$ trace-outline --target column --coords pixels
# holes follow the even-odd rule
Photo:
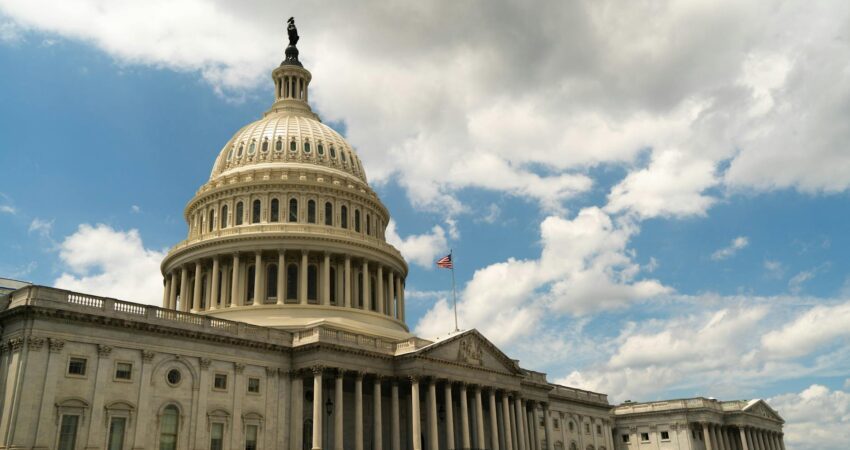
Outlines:
[[[381,264],[377,264],[377,286],[375,286],[376,292],[377,305],[376,309],[379,314],[384,314],[384,292],[383,273],[383,269]]]
[[[373,444],[372,450],[382,450],[383,439],[382,426],[382,412],[381,408],[382,404],[381,385],[381,378],[379,374],[374,377],[373,392],[373,427],[374,431]]]
[[[312,369],[313,375],[313,426],[312,441],[313,443],[312,450],[322,450],[322,429],[323,413],[322,390],[322,368],[317,366]]]
[[[446,425],[445,429],[447,446],[447,450],[452,450],[456,449],[456,445],[454,427],[454,420],[452,398],[452,382],[447,379],[444,386],[445,394],[445,402],[446,406],[445,417]]]
[[[392,425],[391,436],[392,450],[401,450],[400,427],[400,416],[399,397],[398,382],[396,379],[392,379],[391,392],[391,427]]]
[[[179,311],[188,311],[189,307],[188,306],[189,301],[188,296],[188,271],[184,265],[181,269],[180,296],[180,303]]]
[[[763,430],[758,429],[756,433],[759,446],[760,450],[767,450],[767,447],[765,443]]]
[[[231,307],[242,306],[242,302],[239,293],[239,280],[240,258],[238,252],[233,255],[232,277],[231,286]]]
[[[723,429],[725,428],[721,425],[719,429],[720,429],[721,439],[723,443],[724,448],[727,450],[732,450],[728,432],[728,429]]]
[[[176,274],[173,270],[169,276],[169,301],[168,308],[173,309],[177,309],[177,285]]]
[[[523,444],[527,450],[532,450],[531,443],[531,431],[529,427],[528,416],[529,416],[527,408],[527,400],[521,398],[520,403],[520,411],[522,419],[521,423],[522,425],[524,439],[523,440]]]
[[[741,439],[741,448],[745,450],[750,450],[750,446],[747,442],[747,434],[745,430],[744,432],[744,427],[739,427],[738,430],[738,435]]]
[[[201,285],[202,271],[202,266],[199,260],[195,263],[194,280],[194,286],[193,291],[191,308],[191,312],[196,312],[200,310]]]
[[[489,400],[490,418],[491,446],[492,450],[499,450],[499,437],[497,417],[495,394],[495,390],[491,388],[489,391]]]
[[[277,294],[276,303],[280,305],[284,304],[286,296],[286,286],[284,276],[286,270],[285,253],[285,249],[280,249],[278,252],[278,260],[277,283]]]
[[[164,278],[163,298],[162,301],[162,308],[169,308],[170,296],[169,298],[171,279],[170,274],[166,274]]]
[[[709,424],[702,422],[704,423],[701,423],[704,440],[706,447],[707,450],[715,450],[712,442],[709,428]]]
[[[516,430],[517,450],[526,450],[526,437],[522,418],[524,415],[522,412],[522,401],[518,392],[514,397],[514,414],[516,426]]]
[[[335,408],[337,412],[334,419],[334,450],[343,450],[343,426],[344,414],[343,391],[343,376],[344,372],[341,370],[337,370],[335,380]]]
[[[429,446],[430,450],[439,450],[438,445],[437,411],[436,400],[436,385],[435,381],[432,377],[428,383],[428,410],[429,418],[428,422],[429,432]]]
[[[554,442],[552,428],[551,412],[547,403],[544,403],[543,407],[544,411],[545,437],[547,444],[547,450],[554,450]]]
[[[396,307],[394,299],[394,273],[391,269],[388,273],[388,281],[389,315],[394,318],[396,318]]]
[[[471,448],[469,427],[468,408],[468,401],[466,385],[465,383],[460,383],[459,388],[459,401],[461,412],[462,449],[467,449]]]
[[[355,377],[355,450],[363,450],[363,397],[362,388],[363,374],[360,372],[356,372]]]
[[[322,271],[323,272],[322,279],[323,283],[322,290],[322,296],[323,300],[322,302],[325,306],[329,306],[331,297],[330,288],[330,254],[325,251],[323,260]]]
[[[412,446],[413,450],[422,450],[421,441],[421,428],[419,392],[419,381],[417,377],[411,375],[410,379],[411,387],[411,424]]]
[[[719,438],[718,430],[717,425],[713,424],[709,424],[709,430],[713,439],[712,443],[715,448],[719,450],[725,450]]]
[[[745,436],[745,447],[750,450],[757,450],[753,438],[752,430],[749,426],[744,428]]]
[[[291,393],[290,397],[291,401],[291,419],[290,448],[297,449],[302,448],[303,442],[303,430],[302,426],[303,420],[303,380],[300,373],[294,372],[291,375]]]
[[[475,385],[475,400],[476,422],[477,439],[476,448],[483,449],[486,447],[484,427],[484,417],[481,392],[481,385]]]
[[[230,284],[231,280],[230,271],[231,269],[229,265],[223,263],[221,272],[222,278],[221,289],[220,293],[221,299],[221,308],[224,308],[228,306],[230,302]]]
[[[369,272],[368,261],[364,258],[362,266],[362,279],[363,287],[362,291],[364,297],[362,302],[364,310],[372,310],[371,300],[370,277]]]
[[[352,306],[351,301],[351,260],[349,255],[345,255],[344,268],[344,306],[349,308]]]
[[[783,450],[787,450],[785,449],[784,440],[784,433],[779,433],[778,440],[779,438],[780,449]]]
[[[210,301],[208,305],[208,309],[212,310],[216,310],[218,308],[219,296],[220,270],[220,264],[218,255],[213,257],[213,262],[211,278]]]
[[[506,450],[513,450],[512,439],[510,413],[510,409],[508,397],[507,392],[502,391],[502,396],[503,422],[504,437]]]
[[[299,276],[299,287],[298,291],[300,304],[307,304],[307,291],[308,253],[306,250],[302,250],[301,255],[301,261],[298,272]]]
[[[398,278],[399,282],[397,295],[399,299],[399,316],[401,321],[405,321],[405,307],[404,288],[404,284],[402,278]]]

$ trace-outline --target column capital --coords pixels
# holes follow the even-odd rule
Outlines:
[[[315,365],[310,368],[311,372],[315,375],[319,375],[322,374],[325,369],[324,366],[319,365]]]
[[[408,375],[407,378],[410,382],[414,382],[418,383],[419,382],[421,377],[418,375]]]

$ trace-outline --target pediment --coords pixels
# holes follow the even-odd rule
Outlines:
[[[762,400],[757,400],[746,406],[743,410],[748,413],[752,414],[772,420],[780,421],[784,421],[781,416],[765,402]]]
[[[512,360],[476,330],[472,329],[455,335],[421,349],[418,354],[434,359],[462,365],[485,369],[508,374],[520,374],[521,370],[516,362]]]

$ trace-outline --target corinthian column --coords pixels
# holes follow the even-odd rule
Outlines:
[[[277,284],[277,288],[276,303],[280,305],[284,304],[286,297],[286,286],[284,276],[286,268],[285,257],[285,250],[281,248],[278,252],[278,270],[276,276]]]
[[[355,450],[363,450],[363,396],[362,389],[363,373],[357,372],[355,376]]]
[[[476,448],[482,449],[486,447],[484,428],[484,417],[481,393],[481,385],[476,385],[474,389],[476,423],[477,439]]]
[[[399,394],[398,381],[393,377],[391,388],[391,427],[392,425],[391,436],[392,450],[401,450],[400,423],[400,417]]]
[[[498,416],[497,411],[495,395],[495,390],[491,388],[489,391],[489,402],[490,418],[491,440],[491,446],[492,450],[499,450]]]
[[[411,387],[411,430],[413,450],[422,450],[421,439],[421,420],[420,416],[421,412],[420,408],[419,387],[419,381],[417,377],[411,375],[410,379]]]
[[[301,254],[301,263],[299,266],[299,304],[307,304],[307,289],[308,279],[307,275],[308,271],[308,253],[305,249]]]
[[[322,450],[322,422],[323,418],[322,403],[322,367],[314,367],[312,371],[314,375],[313,392],[313,430],[312,439],[313,443],[312,450]]]
[[[322,304],[326,306],[330,306],[330,300],[331,296],[330,289],[330,254],[325,251],[322,267]]]
[[[253,306],[258,306],[263,304],[263,285],[262,281],[263,277],[262,256],[261,252],[258,251],[255,255],[255,274],[253,282],[254,282],[254,293]]]
[[[739,436],[741,444],[740,448],[741,447],[743,450],[751,450],[748,443],[745,430],[743,427],[739,427]]]
[[[211,278],[211,290],[210,303],[207,308],[211,310],[215,310],[218,308],[219,296],[219,284],[220,274],[219,259],[218,255],[213,257],[213,262]]]
[[[189,308],[189,302],[188,293],[189,289],[188,284],[188,271],[184,265],[181,269],[180,294],[180,310],[186,312]]]
[[[454,427],[453,405],[452,400],[452,383],[448,380],[444,384],[445,400],[445,419],[446,425],[445,429],[447,446],[447,450],[454,450],[456,446]]]
[[[351,300],[351,259],[349,255],[345,255],[344,264],[344,306],[348,308],[352,307]]]
[[[505,444],[506,450],[513,450],[513,444],[512,446],[513,437],[512,439],[511,421],[510,417],[511,415],[509,401],[507,394],[508,393],[503,391],[502,394],[503,423],[503,428]]]
[[[432,377],[428,383],[428,408],[429,418],[428,422],[429,430],[429,446],[430,450],[439,450],[438,443],[437,413],[436,398],[436,390],[435,381]]]
[[[396,318],[396,307],[394,299],[394,283],[395,285],[394,276],[394,272],[390,269],[388,273],[388,291],[389,315],[394,318]]]
[[[334,427],[334,450],[343,450],[343,429],[344,412],[343,381],[343,370],[337,370],[335,381],[335,406],[337,412],[335,416]]]
[[[373,446],[373,450],[382,450],[383,439],[382,424],[382,410],[381,377],[377,375],[374,377],[373,392],[373,426],[374,430]]]
[[[459,402],[461,411],[462,443],[463,449],[471,449],[468,410],[468,400],[466,384],[464,383],[460,383]]]
[[[177,285],[176,274],[173,270],[169,275],[169,299],[167,308],[172,309],[177,309]]]
[[[371,294],[370,279],[368,262],[364,257],[362,267],[362,280],[363,288],[362,290],[364,298],[362,300],[364,310],[371,310],[373,306],[371,303]]]
[[[231,282],[231,307],[242,306],[243,303],[241,297],[239,290],[240,255],[236,252],[233,256],[232,281]]]
[[[520,397],[518,393],[514,396],[514,414],[516,425],[516,437],[518,450],[525,450],[526,446],[526,438],[522,419],[524,415],[522,412],[522,402]]]

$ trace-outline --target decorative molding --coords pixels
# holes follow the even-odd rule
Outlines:
[[[27,339],[27,345],[29,350],[34,351],[40,351],[43,346],[44,346],[45,340],[44,338],[33,336],[29,336]]]
[[[483,351],[481,348],[481,343],[472,336],[467,336],[460,340],[458,350],[458,360],[472,365],[483,366]]]
[[[23,347],[24,341],[22,338],[18,337],[10,339],[7,343],[9,349],[11,353],[18,352]]]
[[[63,349],[65,344],[65,340],[60,339],[56,338],[49,338],[48,341],[49,351],[53,353],[60,353]]]
[[[202,370],[205,370],[209,368],[211,364],[211,360],[212,359],[200,357],[202,358],[199,358],[199,365]]]
[[[104,358],[109,357],[113,349],[111,346],[101,344],[97,344],[97,351],[99,356]]]
[[[238,373],[239,374],[243,373],[245,368],[245,364],[241,363],[234,363],[234,368],[237,374]]]
[[[141,352],[143,361],[149,363],[152,361],[156,354],[156,353],[152,351],[142,350]]]

